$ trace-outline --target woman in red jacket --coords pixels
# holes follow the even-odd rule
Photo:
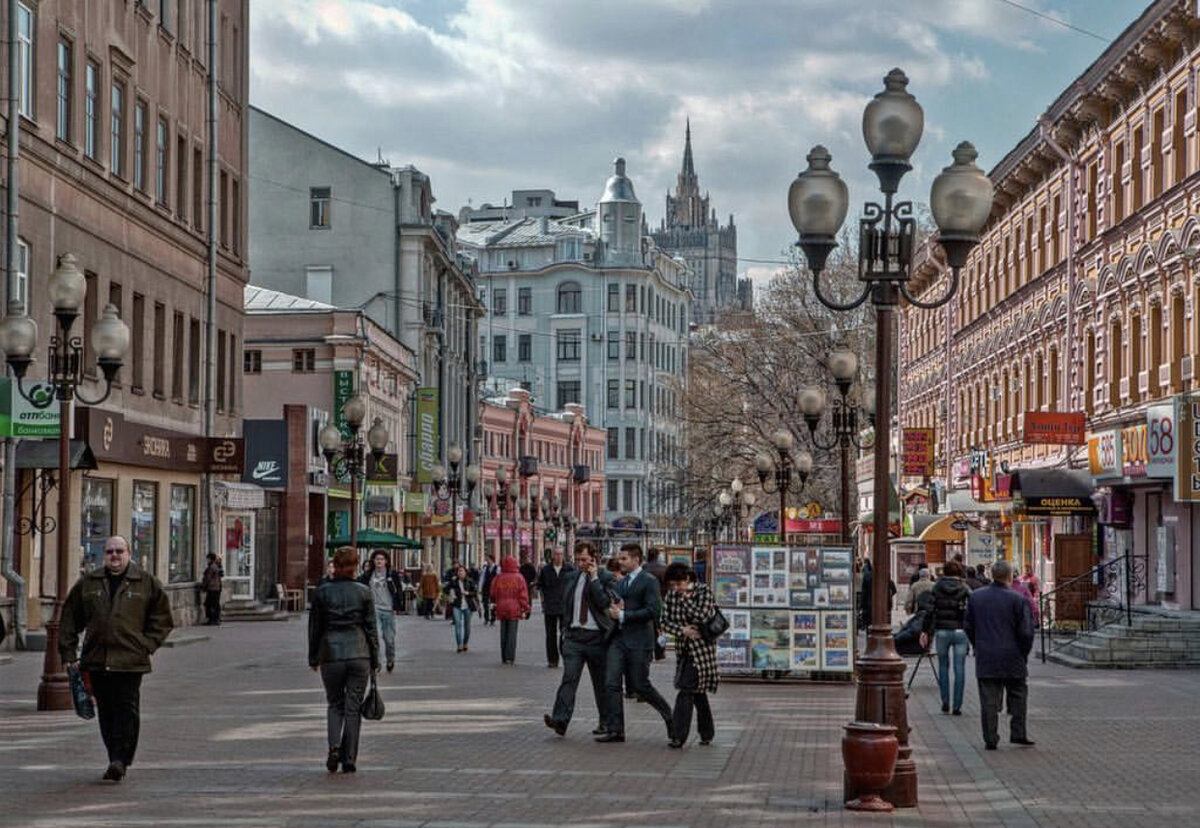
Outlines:
[[[495,608],[495,616],[500,622],[500,634],[502,661],[506,664],[513,664],[515,660],[519,619],[525,618],[530,609],[528,585],[520,573],[517,561],[509,555],[501,560],[501,573],[492,580],[490,587],[490,595]]]

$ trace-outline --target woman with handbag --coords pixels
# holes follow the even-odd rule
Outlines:
[[[715,641],[727,627],[727,623],[717,607],[710,589],[698,580],[695,572],[684,563],[674,562],[667,567],[664,575],[667,591],[664,598],[661,628],[675,637],[677,665],[674,685],[678,692],[675,702],[670,748],[682,748],[689,736],[693,707],[697,714],[697,724],[701,745],[710,745],[715,735],[715,725],[707,694],[718,689],[718,673]]]
[[[370,681],[379,670],[379,647],[373,598],[369,587],[357,581],[358,553],[351,547],[341,547],[333,553],[334,578],[317,588],[310,613],[308,636],[308,662],[314,672],[319,669],[327,698],[327,730],[329,750],[325,765],[329,772],[336,772],[340,763],[343,773],[355,773],[363,701]]]
[[[443,590],[446,604],[452,614],[457,652],[467,652],[470,635],[470,617],[477,610],[477,588],[474,580],[468,577],[467,570],[461,563],[455,567],[452,579],[448,581]]]

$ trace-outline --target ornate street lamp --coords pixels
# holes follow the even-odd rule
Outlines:
[[[43,671],[38,690],[37,710],[64,710],[72,707],[67,677],[58,651],[62,607],[69,589],[70,549],[69,540],[71,487],[69,453],[70,417],[73,399],[87,406],[99,405],[108,398],[129,346],[130,333],[114,305],[108,304],[90,332],[90,340],[103,376],[103,392],[92,400],[78,391],[84,380],[84,349],[82,337],[70,335],[86,296],[86,279],[77,267],[75,257],[68,252],[60,257],[58,265],[46,285],[60,332],[49,339],[47,384],[53,389],[53,395],[33,396],[24,389],[23,379],[32,362],[38,334],[36,322],[26,315],[20,301],[9,302],[8,314],[0,325],[0,345],[5,351],[7,363],[15,376],[19,393],[32,406],[43,410],[58,400],[60,413],[58,474],[59,482],[56,594],[52,617],[47,624]]]
[[[826,397],[821,389],[813,387],[804,388],[800,394],[800,405],[813,445],[824,450],[840,447],[841,479],[840,503],[842,519],[841,538],[843,543],[850,543],[850,492],[849,449],[853,446],[864,451],[872,446],[871,442],[863,443],[859,435],[859,418],[860,412],[870,424],[874,426],[874,408],[867,399],[857,404],[847,399],[858,367],[856,354],[843,348],[830,353],[829,364],[839,395],[834,401],[832,411],[832,440],[825,442],[817,438],[817,429],[826,406]]]
[[[803,489],[812,470],[813,458],[806,450],[793,454],[794,439],[792,434],[788,429],[780,428],[772,434],[772,443],[777,453],[777,460],[765,452],[760,452],[755,459],[755,466],[761,487],[766,494],[778,493],[780,497],[779,522],[780,534],[780,542],[786,545],[786,502],[792,479],[792,469],[795,468],[800,484],[796,491]],[[769,487],[768,480],[773,477],[774,488]]]
[[[499,514],[499,540],[498,545],[500,558],[504,558],[504,539],[505,513],[510,509],[515,510],[517,495],[512,489],[509,482],[507,469],[500,467],[495,472],[496,486],[489,483],[485,485],[484,495],[490,506],[494,506]],[[514,541],[519,533],[514,534]]]
[[[449,473],[439,465],[432,470],[432,493],[435,499],[442,502],[449,500],[452,529],[452,558],[455,563],[461,563],[459,556],[457,524],[457,500],[464,487],[459,475],[459,468],[463,458],[463,451],[457,443],[451,443],[447,450],[447,460],[449,464]],[[481,476],[480,467],[471,463],[465,470],[466,483],[465,487],[466,497],[469,500]]]
[[[742,517],[748,517],[752,508],[757,501],[757,497],[754,492],[746,491],[743,483],[740,479],[735,477],[731,482],[730,487],[721,491],[718,495],[717,509],[722,512],[724,525],[732,524],[734,533],[734,542],[740,542],[740,525]]]
[[[318,440],[331,475],[338,480],[348,479],[350,486],[350,546],[358,550],[358,488],[360,480],[365,482],[366,472],[364,445],[361,428],[367,414],[367,400],[359,391],[343,403],[342,416],[351,434],[345,439],[338,426],[328,422],[318,434]],[[377,416],[367,432],[366,441],[375,462],[379,462],[384,454],[389,440],[388,430]]]
[[[923,109],[906,90],[908,79],[900,69],[893,69],[884,80],[885,88],[865,107],[862,129],[886,203],[866,202],[859,224],[858,278],[865,285],[860,296],[849,302],[837,302],[821,293],[820,276],[848,210],[848,188],[830,167],[830,154],[823,146],[815,146],[807,156],[809,167],[792,182],[788,196],[789,212],[813,278],[815,296],[829,309],[845,311],[854,309],[870,298],[876,310],[876,421],[884,431],[884,439],[875,438],[872,625],[868,631],[868,646],[858,663],[857,721],[894,725],[901,746],[894,777],[884,796],[887,801],[902,808],[917,804],[917,772],[911,754],[903,688],[904,662],[897,656],[886,611],[890,569],[887,528],[889,459],[888,454],[894,360],[892,345],[896,309],[901,297],[918,308],[935,308],[947,303],[957,290],[959,273],[991,212],[994,193],[991,182],[973,162],[978,156],[972,144],[963,141],[953,152],[954,162],[934,180],[929,202],[952,276],[945,294],[932,301],[920,300],[908,290],[916,229],[911,202],[894,203],[893,198],[923,131]],[[849,807],[871,807],[870,801],[856,800]],[[846,799],[857,795],[847,783]]]

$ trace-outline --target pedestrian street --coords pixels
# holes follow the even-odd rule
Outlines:
[[[33,709],[41,654],[20,652],[0,668],[0,800],[6,828],[79,828],[97,826],[252,826],[400,828],[468,828],[569,825],[602,828],[793,826],[1077,826],[1121,828],[1192,824],[1200,804],[1200,760],[1192,747],[1200,733],[1200,672],[1079,671],[1031,662],[1029,729],[1038,746],[983,752],[974,682],[969,679],[963,717],[943,716],[932,672],[923,664],[908,703],[920,778],[920,806],[888,815],[852,814],[841,809],[841,726],[851,718],[854,694],[851,684],[723,683],[712,701],[718,731],[713,745],[668,750],[661,722],[647,705],[627,701],[626,744],[594,743],[595,710],[585,676],[571,727],[562,739],[542,725],[562,672],[545,667],[541,616],[537,609],[522,625],[516,665],[501,665],[497,627],[473,626],[469,652],[457,654],[449,622],[402,616],[397,626],[399,657],[394,674],[380,676],[388,712],[380,722],[364,722],[357,774],[328,774],[324,767],[325,707],[320,680],[305,664],[305,617],[279,623],[228,623],[220,627],[176,629],[143,685],[141,745],[128,777],[119,785],[99,781],[106,762],[95,722]],[[673,654],[651,670],[655,686],[672,700]]]

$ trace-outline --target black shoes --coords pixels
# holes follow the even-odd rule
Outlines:
[[[671,739],[668,744],[669,748],[675,749],[679,749],[683,747],[684,743],[675,739]]]
[[[122,781],[126,772],[126,765],[120,761],[114,760],[108,766],[102,778],[107,781],[118,782]]]
[[[602,725],[596,726],[596,728],[592,730],[592,735],[597,736],[607,733],[606,728]]]
[[[997,744],[985,744],[985,749],[990,751],[994,751],[997,750]]]
[[[950,712],[950,708],[948,704],[943,704],[941,707],[941,711],[944,715],[945,714]]]
[[[1009,741],[1013,744],[1023,746],[1027,746],[1031,747],[1035,745],[1034,741],[1027,738],[1020,739],[1012,739]]]
[[[331,747],[327,756],[326,765],[327,771],[334,774],[338,769],[340,761],[340,749],[337,747]]]
[[[550,669],[556,669],[558,668],[558,664],[556,663],[548,663],[547,666]]]
[[[961,709],[955,709],[952,711],[952,715],[956,716],[960,716],[963,714],[962,713]]]
[[[551,729],[559,736],[564,736],[567,730],[567,724],[553,719],[549,714],[545,714],[543,718],[545,726]]]
[[[386,666],[386,669],[389,674],[393,672],[394,670],[394,662],[389,661]]]
[[[356,772],[356,764],[353,762],[342,762],[342,772],[347,774],[351,774]]]
[[[606,732],[602,735],[598,735],[595,739],[596,742],[606,743],[617,742],[623,743],[625,741],[625,737],[623,733]]]
[[[712,744],[712,739],[700,739],[699,744],[702,746],[708,746]]]

